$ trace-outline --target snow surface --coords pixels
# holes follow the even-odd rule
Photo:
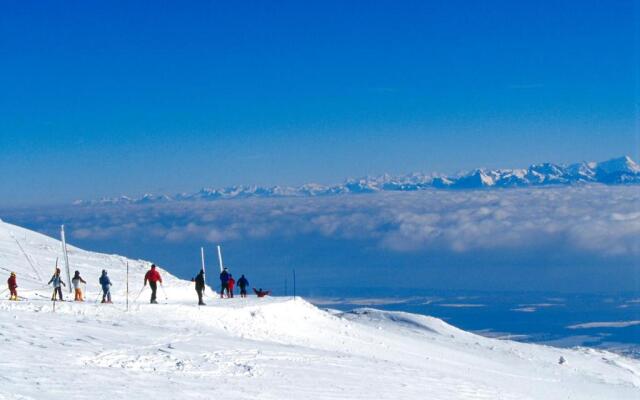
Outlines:
[[[130,292],[133,298],[140,291],[147,262],[88,252],[70,246],[69,256],[72,270],[79,269],[88,283],[86,303],[57,302],[54,312],[47,283],[61,249],[59,241],[0,221],[0,269],[7,278],[10,270],[17,272],[19,294],[29,300],[11,303],[4,293],[0,302],[0,399],[178,399],[215,398],[238,399],[640,399],[640,362],[604,351],[582,348],[572,350],[487,338],[462,331],[436,318],[399,312],[359,309],[345,313],[320,309],[301,299],[281,298],[215,299],[209,295],[206,307],[196,307],[193,285],[162,271],[166,293],[159,291],[161,305],[147,305],[148,291],[125,312],[125,265],[130,264]],[[113,281],[114,305],[97,305],[98,289],[97,280],[101,269],[107,269]],[[557,362],[562,357],[567,361],[561,365]]]

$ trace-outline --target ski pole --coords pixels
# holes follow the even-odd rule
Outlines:
[[[146,287],[146,285],[144,285],[138,294],[133,301],[133,303],[135,303],[141,295]]]
[[[165,295],[165,300],[169,301],[168,300],[168,297],[166,293],[162,284],[161,282],[160,286],[162,290],[164,295]]]
[[[0,291],[0,295],[2,295],[6,290],[7,292],[8,288],[3,289],[5,290]]]

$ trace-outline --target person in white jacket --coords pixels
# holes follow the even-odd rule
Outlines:
[[[72,282],[75,292],[75,301],[80,301],[80,302],[84,301],[82,289],[82,284],[86,284],[86,281],[81,278],[79,271],[75,271],[74,278],[73,276]]]

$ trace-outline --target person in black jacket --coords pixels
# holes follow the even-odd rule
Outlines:
[[[223,298],[225,292],[227,293],[227,297],[229,297],[229,289],[228,285],[229,279],[229,275],[228,268],[225,267],[221,273],[220,274],[221,288],[220,293],[220,297]]]
[[[196,291],[198,295],[198,305],[206,305],[203,301],[203,296],[205,285],[204,270],[201,269],[197,276],[194,278],[195,286]]]

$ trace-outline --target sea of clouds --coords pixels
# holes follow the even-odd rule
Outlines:
[[[105,239],[116,236],[149,235],[161,241],[179,241],[194,239],[215,243],[236,240],[315,234],[342,240],[368,240],[385,249],[400,252],[408,252],[434,249],[464,252],[476,250],[520,249],[561,244],[581,251],[605,255],[640,255],[640,187],[582,186],[582,187],[460,191],[431,191],[336,196],[316,198],[250,199],[210,202],[186,202],[146,205],[66,209],[73,226],[72,236],[78,238]]]
[[[634,264],[640,252],[640,186],[585,185],[583,186],[455,191],[433,190],[303,198],[245,199],[210,201],[190,201],[129,205],[73,206],[44,209],[5,210],[2,215],[4,219],[56,236],[61,222],[67,223],[70,237],[77,242],[144,242],[177,247],[182,243],[252,243],[285,241],[298,243],[297,252],[304,252],[305,238],[340,243],[342,253],[352,243],[386,254],[408,255],[415,254],[449,254],[473,261],[476,254],[483,253],[487,264],[486,254],[507,254],[516,266],[521,254],[546,260],[551,253],[565,265],[578,254],[585,259],[593,259],[605,267],[608,262]],[[359,253],[354,249],[352,260],[357,265]]]

